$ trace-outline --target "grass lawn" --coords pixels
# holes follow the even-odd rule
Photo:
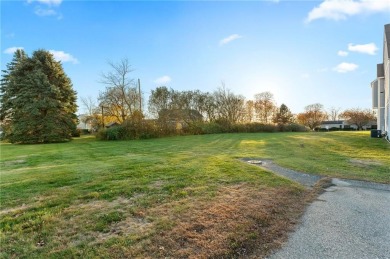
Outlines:
[[[369,138],[369,132],[334,132],[325,133],[228,134],[176,137],[136,141],[110,142],[100,142],[90,137],[84,137],[68,143],[40,145],[13,145],[2,143],[0,163],[1,168],[0,253],[1,258],[74,257],[109,257],[113,258],[134,257],[150,258],[179,257],[237,257],[250,254],[262,257],[286,238],[286,231],[290,230],[298,219],[310,194],[301,186],[257,167],[238,161],[243,157],[272,159],[279,165],[306,172],[336,177],[366,180],[390,184],[390,145],[383,140]]]

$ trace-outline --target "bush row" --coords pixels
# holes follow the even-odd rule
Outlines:
[[[279,125],[274,125],[257,123],[233,124],[221,121],[213,122],[196,122],[183,126],[179,126],[175,123],[163,123],[152,121],[144,121],[137,123],[127,121],[121,125],[112,127],[107,129],[101,129],[96,133],[96,137],[101,140],[122,140],[145,139],[177,135],[194,135],[207,134],[230,133],[257,133],[266,132],[270,133],[275,132],[304,132],[309,130],[305,126],[297,124]]]

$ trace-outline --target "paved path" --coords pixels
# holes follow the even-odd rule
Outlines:
[[[287,243],[284,247],[269,258],[273,258],[379,258],[390,258],[390,185],[377,185],[370,183],[366,186],[361,182],[354,186],[354,181],[348,181],[333,179],[335,185],[327,189],[326,192],[319,196],[317,200],[310,205],[304,215],[301,224],[296,231],[292,233]]]
[[[352,258],[377,258],[390,259],[390,185],[351,180],[342,180],[334,178],[331,186],[308,207],[297,230],[291,234],[287,243],[278,251],[268,258],[272,259],[287,258],[291,259],[314,258],[341,258],[345,259]],[[259,165],[278,174],[310,187],[321,177],[304,174],[280,167],[267,160]]]

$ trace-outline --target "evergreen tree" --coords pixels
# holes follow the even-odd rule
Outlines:
[[[288,107],[284,104],[282,104],[275,115],[274,120],[273,119],[274,123],[285,125],[283,124],[286,124],[291,123],[293,119],[293,116],[291,112]]]
[[[3,77],[1,81],[0,96],[1,107],[0,112],[0,118],[5,130],[4,138],[13,143],[41,143],[58,142],[70,140],[76,128],[77,118],[75,114],[77,109],[76,100],[76,93],[72,87],[71,81],[64,72],[61,63],[54,60],[53,56],[48,51],[42,50],[35,51],[30,59],[21,49],[15,52],[14,57],[11,63],[7,65],[7,70],[3,71]]]

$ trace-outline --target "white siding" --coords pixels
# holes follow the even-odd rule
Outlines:
[[[378,80],[374,80],[371,84],[372,92],[372,107],[373,109],[377,109],[378,107]]]

